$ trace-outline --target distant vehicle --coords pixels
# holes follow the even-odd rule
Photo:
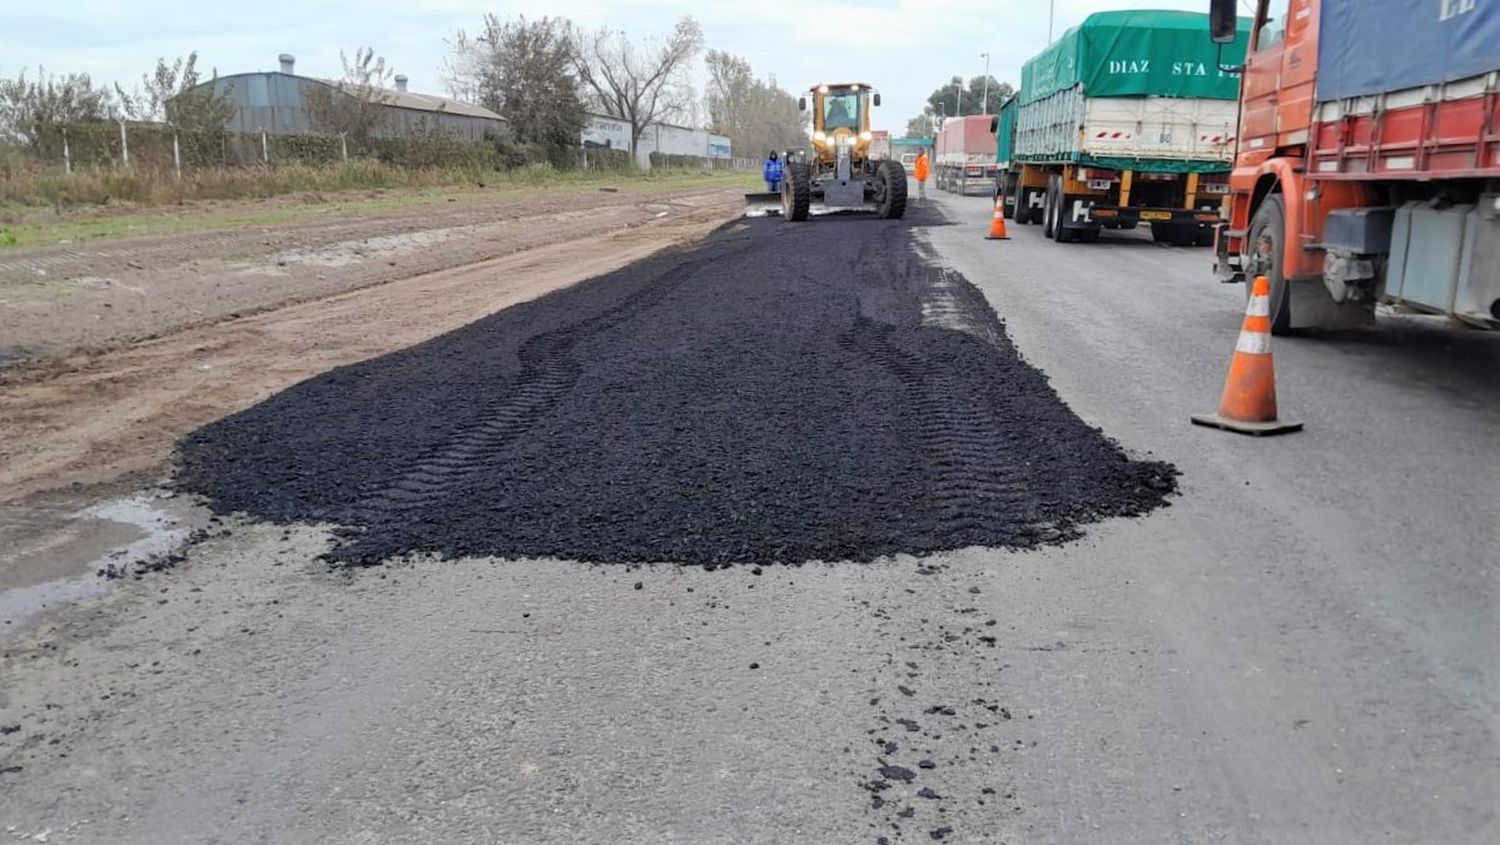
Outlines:
[[[1271,286],[1271,330],[1278,335],[1299,328],[1359,325],[1372,322],[1376,303],[1397,304],[1482,327],[1500,327],[1500,182],[1500,95],[1495,81],[1500,70],[1500,4],[1467,2],[1417,3],[1398,0],[1259,0],[1243,76],[1238,154],[1229,183],[1228,220],[1217,236],[1219,278],[1235,282],[1265,274]],[[1235,36],[1235,1],[1211,2],[1212,38],[1221,42]]]
[[[1211,244],[1231,164],[1239,79],[1218,69],[1219,51],[1203,43],[1209,29],[1208,15],[1171,11],[1118,11],[1094,13],[1023,66],[1021,90],[1014,101],[1014,130],[998,132],[994,145],[998,182],[1008,193],[1005,205],[1018,223],[1042,223],[1046,236],[1060,242],[1097,240],[1103,228],[1133,229],[1141,222],[1150,223],[1153,239],[1182,246]],[[1223,57],[1237,61],[1249,38],[1249,19],[1243,19]]]
[[[976,188],[987,194],[993,192],[996,176],[994,153],[996,147],[994,121],[990,116],[971,115],[946,119],[934,140],[935,152],[934,171],[938,189],[965,194]]]
[[[916,153],[904,153],[900,155],[900,160],[904,168],[913,167],[918,156]]]
[[[868,210],[893,220],[905,215],[907,179],[901,162],[877,159],[871,154],[875,134],[870,128],[871,108],[880,106],[881,97],[868,83],[823,83],[814,86],[798,102],[800,111],[812,111],[812,146],[809,155],[786,163],[780,193],[746,194],[747,203],[753,208],[779,199],[783,219],[798,222],[807,220],[815,203],[826,210]]]

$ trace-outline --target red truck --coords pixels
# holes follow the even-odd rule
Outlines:
[[[935,138],[934,173],[938,189],[966,194],[973,190],[990,195],[994,193],[998,169],[995,158],[996,142],[995,117],[983,115],[970,115],[945,119]]]
[[[1370,324],[1377,303],[1393,304],[1481,327],[1500,327],[1500,3],[1477,0],[1257,0],[1248,55],[1242,71],[1237,153],[1229,184],[1226,219],[1216,235],[1217,271],[1225,282],[1266,275],[1271,283],[1272,332]],[[1212,39],[1228,44],[1235,35],[1238,0],[1210,0]]]

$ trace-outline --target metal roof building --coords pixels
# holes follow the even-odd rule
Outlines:
[[[279,71],[244,73],[221,77],[206,83],[227,94],[236,107],[236,112],[225,126],[232,131],[283,134],[315,132],[303,96],[314,88],[333,89],[336,83],[294,74],[294,56],[281,54]],[[396,89],[379,89],[387,116],[372,134],[378,137],[397,138],[425,134],[435,129],[462,140],[478,141],[507,135],[507,122],[502,116],[483,107],[439,96],[409,92],[405,75],[395,77]]]

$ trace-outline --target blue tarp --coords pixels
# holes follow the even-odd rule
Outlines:
[[[1488,0],[1322,0],[1317,95],[1321,102],[1453,81],[1500,69],[1500,2]]]

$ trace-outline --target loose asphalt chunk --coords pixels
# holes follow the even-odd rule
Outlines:
[[[180,445],[179,487],[205,496],[216,510],[284,522],[333,522],[342,527],[334,561],[368,565],[406,553],[703,564],[868,560],[898,553],[920,554],[974,545],[1019,548],[1066,541],[1092,520],[1143,514],[1163,505],[1176,480],[1170,465],[1133,459],[1064,406],[1041,372],[1022,360],[982,295],[966,281],[924,257],[913,228],[942,222],[921,210],[904,221],[832,216],[794,225],[771,218],[724,227],[697,247],[661,255],[494,315],[415,347],[326,373],[189,435]]]

